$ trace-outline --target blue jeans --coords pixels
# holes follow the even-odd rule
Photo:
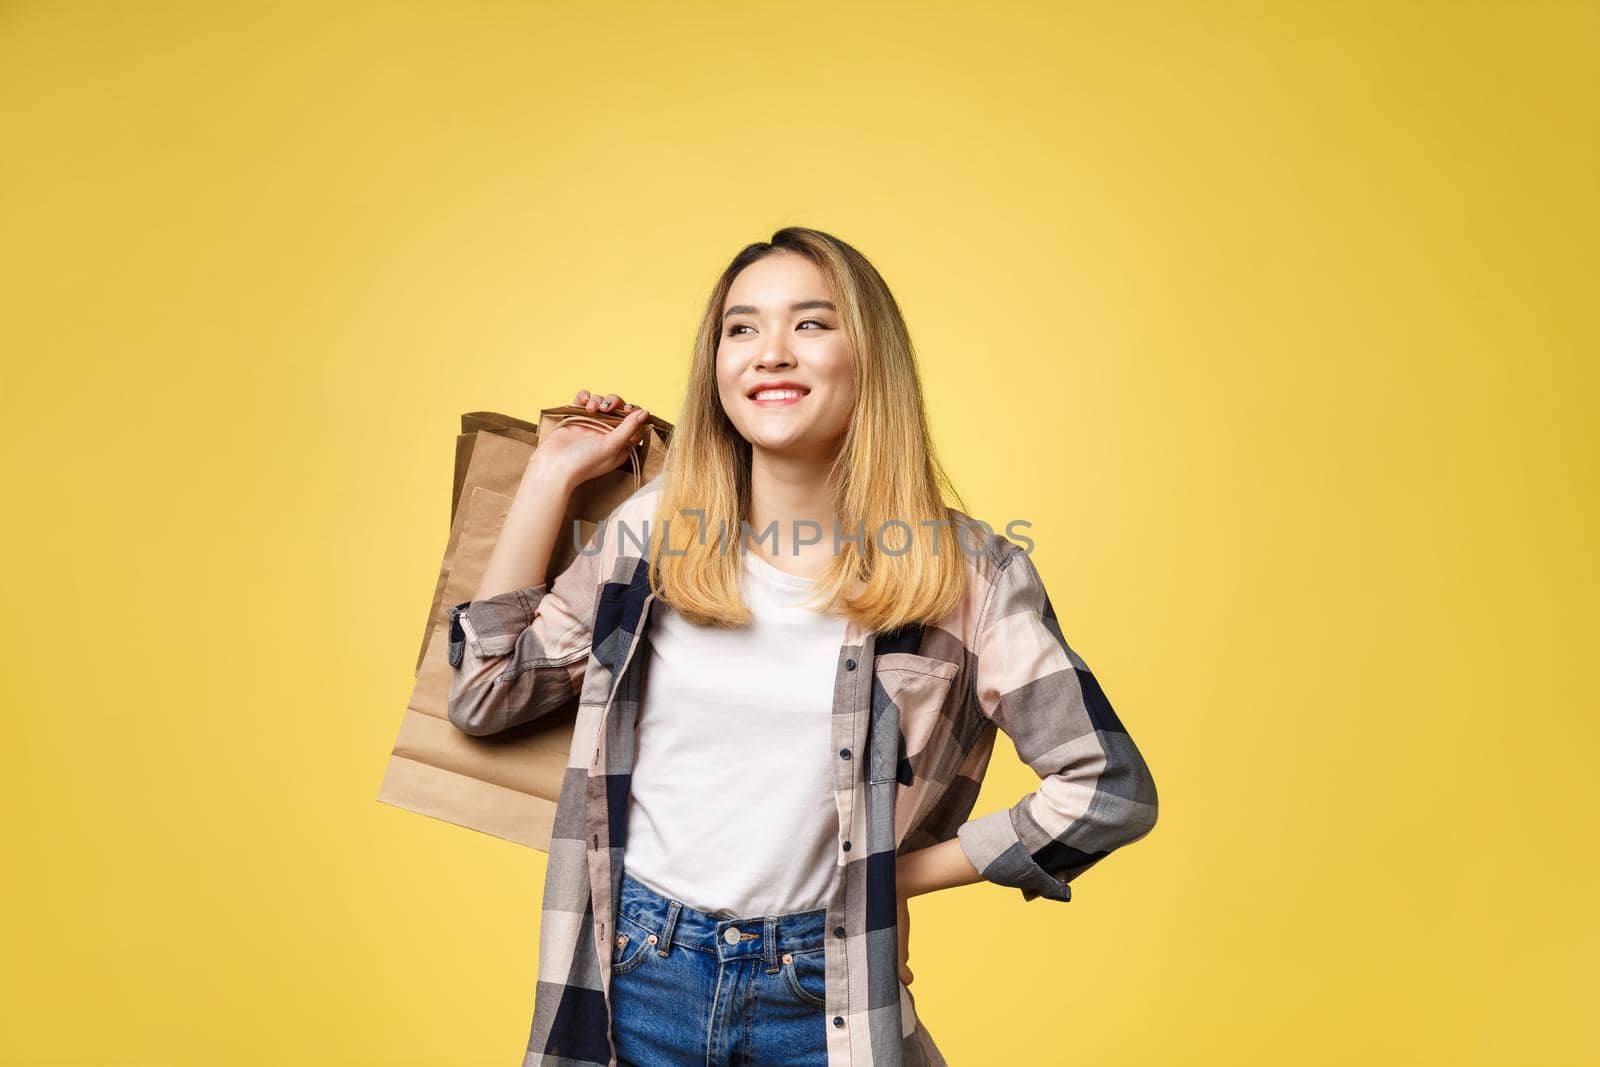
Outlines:
[[[624,869],[612,946],[612,1026],[619,1067],[659,1067],[665,1065],[826,1067],[825,968],[825,908],[773,916],[726,918],[695,909],[645,887]]]

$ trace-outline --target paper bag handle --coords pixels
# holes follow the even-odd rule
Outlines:
[[[617,424],[608,422],[586,415],[573,414],[561,418],[557,423],[558,427],[571,422],[577,422],[596,427],[606,432],[610,432]],[[643,485],[642,466],[639,454],[642,444],[634,444],[629,447],[628,457],[633,470],[636,487]]]

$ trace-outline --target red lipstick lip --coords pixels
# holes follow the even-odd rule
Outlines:
[[[747,394],[747,399],[754,399],[755,395],[762,391],[772,389],[793,389],[798,390],[805,394],[809,393],[809,388],[798,382],[787,380],[778,380],[769,382],[764,382],[751,389]]]

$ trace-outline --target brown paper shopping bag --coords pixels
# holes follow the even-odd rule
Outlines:
[[[458,444],[450,529],[417,664],[414,685],[378,794],[379,801],[548,852],[552,824],[570,747],[576,704],[500,734],[477,738],[458,731],[446,718],[451,669],[446,659],[449,606],[472,598],[539,436],[567,417],[580,416],[614,426],[621,416],[588,413],[578,406],[543,409],[537,425],[493,412],[464,413]],[[651,415],[644,442],[620,468],[583,484],[573,493],[547,575],[549,581],[566,569],[601,521],[636,488],[660,472],[672,425]]]

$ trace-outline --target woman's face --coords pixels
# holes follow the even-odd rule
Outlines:
[[[754,449],[830,461],[849,425],[854,399],[852,358],[825,276],[808,257],[794,253],[778,251],[746,267],[733,281],[724,305],[717,355],[717,381],[720,399],[733,424]],[[791,388],[762,397],[761,391],[786,384]]]

